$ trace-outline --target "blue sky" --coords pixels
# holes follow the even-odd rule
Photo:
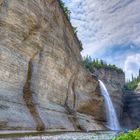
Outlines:
[[[130,78],[132,73],[136,76],[140,67],[140,0],[63,0],[67,6],[71,11],[71,21],[74,26],[78,27],[78,38],[82,41],[84,50],[82,52],[83,56],[89,55],[93,58],[97,58],[102,59],[109,63],[115,64],[123,69],[126,73],[126,78]]]

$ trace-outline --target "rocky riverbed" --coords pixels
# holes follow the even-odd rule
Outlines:
[[[96,131],[94,132],[86,132],[88,133],[80,132],[61,132],[46,133],[42,134],[36,133],[32,132],[34,133],[21,133],[21,136],[20,133],[6,133],[2,135],[0,133],[0,138],[4,139],[1,137],[6,137],[6,140],[110,140],[116,136],[117,134],[118,136],[118,132],[114,131]]]

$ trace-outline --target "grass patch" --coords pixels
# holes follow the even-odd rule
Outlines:
[[[136,130],[131,131],[128,133],[123,133],[121,134],[117,137],[111,140],[140,140],[140,129],[136,129]]]

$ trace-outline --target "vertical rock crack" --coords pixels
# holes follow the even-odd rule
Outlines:
[[[45,130],[45,126],[38,112],[35,104],[34,104],[32,92],[31,87],[32,71],[32,60],[31,58],[28,64],[28,69],[27,76],[25,84],[23,88],[23,98],[26,104],[26,105],[30,112],[36,124],[36,130],[39,131],[43,131]]]
[[[68,113],[72,115],[72,117],[69,117],[70,122],[72,123],[75,130],[75,131],[79,131],[80,129],[80,131],[84,129],[81,127],[77,118],[76,109],[76,98],[75,87],[75,83],[76,77],[78,72],[75,72],[71,77],[69,81],[68,88],[68,90],[65,104],[66,108],[67,112],[68,110]],[[73,103],[71,107],[69,107],[69,99],[72,95],[73,97],[72,96],[73,100]],[[72,110],[71,108],[72,106]]]

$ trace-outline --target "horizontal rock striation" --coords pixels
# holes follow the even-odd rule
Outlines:
[[[103,98],[100,94],[98,80],[84,69],[81,63],[80,44],[74,34],[72,27],[63,12],[57,0],[1,0],[0,3],[0,129],[3,130],[30,130],[57,131],[94,130],[105,129],[102,123],[103,109]]]

